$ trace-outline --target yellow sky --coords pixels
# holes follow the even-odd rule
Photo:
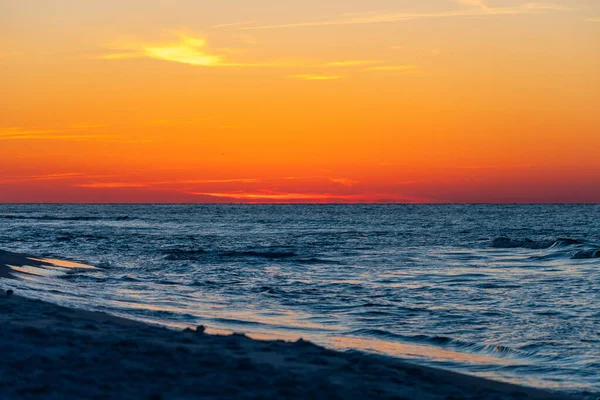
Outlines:
[[[262,201],[271,202],[336,201],[450,202],[475,201],[600,201],[600,159],[594,156],[600,142],[600,2],[589,0],[522,1],[518,0],[333,1],[321,2],[150,0],[97,1],[7,0],[0,2],[0,182],[0,201]]]

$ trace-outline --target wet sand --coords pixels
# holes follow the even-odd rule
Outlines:
[[[43,268],[51,266],[46,261],[31,260],[28,256],[0,251],[0,346],[0,399],[220,399],[224,398],[257,399],[293,398],[338,399],[382,398],[387,399],[560,399],[565,397],[547,392],[412,364],[381,356],[331,351],[305,341],[290,342],[254,340],[240,334],[225,336],[204,334],[200,328],[177,331],[111,316],[107,314],[66,308],[42,301],[4,294],[11,286],[11,269],[7,264],[14,266],[32,265]]]

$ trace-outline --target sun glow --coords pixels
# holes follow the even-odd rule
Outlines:
[[[178,41],[161,44],[125,44],[123,47],[128,51],[124,52],[107,54],[100,56],[100,58],[112,60],[146,57],[162,60],[199,66],[216,66],[223,65],[223,58],[218,55],[208,53],[206,49],[207,43],[205,39],[194,37],[184,34],[177,34]]]
[[[143,51],[146,56],[153,58],[194,65],[209,66],[216,66],[223,63],[222,57],[215,55],[207,54],[203,49],[206,45],[206,40],[182,35],[180,35],[180,42],[169,45],[156,47],[150,46],[144,47]]]

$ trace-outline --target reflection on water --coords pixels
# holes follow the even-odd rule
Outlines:
[[[479,365],[489,365],[493,364],[512,365],[519,365],[519,359],[502,358],[486,355],[454,351],[438,347],[399,342],[395,341],[376,340],[352,337],[335,337],[328,339],[335,347],[345,349],[355,349],[400,357],[409,359],[434,360],[438,363],[444,364],[449,362]]]
[[[74,269],[96,269],[96,267],[89,265],[65,260],[49,258],[44,258],[22,257],[23,263],[19,265],[6,264],[14,272],[31,276],[50,277],[55,277],[62,276]],[[34,261],[33,265],[25,264],[26,260]]]
[[[36,267],[27,265],[23,265],[19,266],[7,264],[8,267],[13,271],[18,272],[23,274],[47,277],[63,275],[66,271],[59,269],[51,269],[40,267]]]
[[[58,259],[50,258],[29,258],[29,259],[51,265],[65,268],[84,269],[95,269],[96,267],[89,265],[81,263],[70,261]]]

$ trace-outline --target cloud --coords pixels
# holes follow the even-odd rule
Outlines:
[[[306,201],[310,200],[317,201],[329,200],[327,201],[342,200],[359,200],[363,199],[363,195],[344,195],[334,194],[312,193],[293,193],[271,192],[239,192],[233,193],[195,192],[190,194],[237,200],[259,201],[263,200],[274,201]]]
[[[344,186],[353,186],[361,182],[358,181],[344,178],[329,178],[329,181],[340,184]]]
[[[600,17],[596,18],[587,18],[586,21],[591,22],[600,22]]]
[[[147,184],[139,183],[135,183],[113,182],[100,182],[96,183],[87,183],[72,185],[76,187],[87,188],[95,188],[99,189],[112,188],[136,188],[147,187]]]
[[[65,180],[79,177],[83,175],[83,173],[69,172],[71,173],[60,173],[50,174],[34,175],[19,177],[9,178],[4,180],[0,180],[0,184],[18,183],[36,181],[61,180]]]
[[[442,53],[442,50],[439,48],[421,48],[419,49],[414,49],[412,50],[417,50],[422,52],[425,53],[433,55],[438,55]],[[395,50],[410,50],[410,48],[406,46],[390,46],[390,49]]]
[[[124,51],[102,55],[96,58],[111,60],[138,58],[147,58],[205,67],[261,67],[284,68],[341,68],[365,66],[379,64],[383,62],[379,60],[345,60],[326,62],[312,62],[308,61],[251,63],[243,62],[236,62],[229,60],[229,56],[244,52],[237,49],[224,48],[216,49],[210,49],[205,39],[185,34],[178,33],[174,35],[178,40],[160,44],[149,44],[135,41],[130,39],[116,46]],[[305,80],[329,80],[342,79],[341,75],[305,74],[288,75],[287,77]]]
[[[536,164],[527,163],[529,164],[521,164],[506,166],[508,165],[474,165],[454,166],[449,168],[463,170],[481,170],[504,169],[512,169],[529,168],[536,167]]]
[[[257,183],[261,181],[255,178],[254,178],[234,178],[230,179],[198,179],[180,180],[168,181],[134,182],[93,182],[83,183],[72,185],[76,187],[100,189],[107,188],[123,188],[146,187],[169,186],[197,184],[214,184],[237,183]]]
[[[160,46],[144,46],[143,51],[147,57],[176,62],[194,65],[209,66],[214,66],[224,63],[221,56],[209,54],[202,49],[206,46],[206,40],[182,35],[181,34],[179,43],[173,43]]]
[[[58,133],[58,130],[48,130],[24,129],[17,127],[12,127],[8,128],[0,129],[0,137],[15,136],[24,135],[22,136],[29,135],[42,135]]]
[[[380,62],[382,61],[370,60],[347,60],[349,61],[344,61],[332,62],[326,63],[325,66],[334,67],[340,67],[359,66],[382,63]]]
[[[433,199],[393,194],[367,193],[353,194],[317,193],[277,192],[278,191],[260,191],[256,192],[193,192],[187,194],[223,199],[231,201],[253,203],[366,203],[429,203],[440,202]]]
[[[84,173],[77,173],[74,172],[70,173],[64,173],[46,174],[27,177],[31,180],[52,180],[63,179],[81,176]]]
[[[77,133],[91,128],[88,127],[82,127],[75,125],[71,127],[63,129],[26,129],[18,127],[0,128],[0,141],[15,140],[76,140],[103,139],[110,138],[113,136],[98,134],[93,134]]]
[[[4,137],[0,136],[0,140],[53,140],[83,140],[104,139],[109,138],[109,136],[103,135],[42,135],[44,136],[36,135],[21,135],[23,136],[8,137]]]
[[[459,0],[458,2],[463,5],[477,7],[481,9],[486,10],[488,9],[487,5],[481,0]]]
[[[189,179],[165,181],[133,182],[120,181],[102,182],[91,182],[76,184],[77,187],[96,188],[134,187],[147,187],[193,185],[209,185],[230,184],[234,183],[241,184],[249,184],[264,183],[270,181],[275,183],[279,179],[267,179],[267,180],[255,178],[225,178],[223,179]],[[352,186],[361,183],[355,180],[344,178],[330,178],[322,176],[312,176],[310,177],[286,177],[281,179],[288,180],[321,180],[336,183],[345,186]]]
[[[209,179],[187,180],[179,181],[179,183],[192,184],[207,184],[230,183],[257,183],[261,180],[254,178],[234,178],[232,179]]]
[[[417,69],[417,67],[413,65],[391,65],[389,66],[379,66],[367,68],[366,70],[373,71],[398,71],[411,72],[415,72]]]
[[[336,75],[326,75],[306,74],[299,74],[295,75],[290,75],[287,77],[294,79],[306,80],[311,81],[337,80],[343,78],[342,76]]]
[[[434,202],[437,200],[405,195],[397,192],[397,186],[410,183],[406,182],[397,183],[387,187],[386,192],[378,192],[362,186],[361,182],[346,178],[322,177],[290,177],[261,179],[253,178],[197,179],[147,182],[139,181],[90,181],[81,183],[73,182],[71,186],[93,190],[122,189],[139,189],[151,191],[168,191],[197,196],[203,196],[205,201],[257,203],[397,203]],[[302,189],[298,192],[281,187],[281,180],[317,179],[321,181],[312,189]],[[330,182],[326,187],[320,184]],[[202,185],[195,189],[194,184]],[[256,186],[259,182],[261,187]]]
[[[213,24],[212,28],[217,28],[217,29],[221,28],[236,27],[245,25],[249,25],[254,23],[257,21],[251,20],[247,21],[245,21],[222,24],[214,25]]]
[[[146,124],[154,126],[162,126],[169,125],[167,126],[178,125],[187,125],[216,120],[212,117],[198,117],[196,118],[174,119],[163,118],[161,119],[156,119],[144,122]]]
[[[438,55],[442,53],[442,50],[438,48],[424,48],[420,50],[424,51],[422,52],[428,53],[434,55]]]
[[[250,30],[303,27],[367,24],[397,22],[424,19],[434,19],[464,17],[481,17],[505,15],[513,15],[536,14],[555,11],[565,11],[571,9],[564,6],[551,3],[527,3],[515,6],[497,7],[488,7],[483,2],[475,0],[466,0],[461,2],[465,7],[456,10],[435,12],[423,12],[419,13],[399,12],[383,12],[379,13],[375,12],[351,14],[343,14],[336,18],[317,21],[306,21],[293,23],[243,27],[237,29],[239,30]]]
[[[148,58],[186,64],[195,66],[212,67],[268,67],[285,66],[281,64],[271,63],[253,63],[233,62],[226,60],[224,56],[215,53],[208,48],[207,41],[203,38],[191,36],[186,34],[179,33],[175,34],[178,40],[160,44],[150,44],[131,42],[119,45],[124,52],[107,54],[99,56],[100,59],[113,60],[135,58]]]
[[[341,184],[348,186],[355,185],[361,182],[354,180],[346,178],[334,178],[326,176],[320,176],[291,176],[280,178],[286,180],[309,180],[313,181],[318,180],[331,182]]]

